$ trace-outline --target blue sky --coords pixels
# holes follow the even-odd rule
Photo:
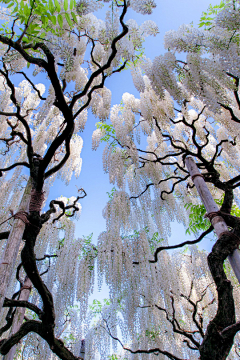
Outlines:
[[[108,182],[108,174],[104,174],[102,164],[102,152],[105,145],[103,144],[99,147],[97,151],[92,151],[92,141],[91,143],[92,132],[96,129],[95,124],[98,120],[89,111],[87,124],[85,130],[81,135],[83,139],[83,149],[81,155],[83,161],[80,175],[78,179],[73,178],[67,187],[59,180],[56,181],[50,193],[49,201],[62,195],[68,197],[77,195],[76,187],[85,189],[87,196],[81,201],[82,207],[82,211],[80,219],[76,224],[76,238],[93,233],[93,242],[97,243],[98,235],[105,230],[105,222],[102,216],[102,211],[108,199],[107,191],[108,193],[114,186]],[[177,30],[180,25],[193,22],[194,27],[198,24],[202,11],[206,11],[209,5],[209,0],[171,0],[167,1],[161,0],[157,0],[157,6],[152,15],[147,16],[143,16],[130,11],[127,18],[134,18],[139,24],[148,19],[154,20],[157,24],[159,28],[159,34],[155,37],[148,37],[144,45],[146,56],[152,59],[157,56],[165,52],[163,41],[164,35],[169,29]],[[121,101],[122,95],[125,92],[133,93],[137,98],[139,95],[132,83],[130,71],[124,71],[116,74],[106,82],[106,86],[112,90],[112,105],[117,104]],[[185,235],[185,230],[182,225],[175,222],[172,225],[172,234],[169,240],[171,244],[178,243],[194,237]],[[108,296],[108,289],[104,283],[100,294],[96,289],[88,301],[90,305],[95,297],[101,301]],[[201,242],[201,247],[209,250],[213,243],[207,239]],[[221,1],[215,0],[210,2],[213,6],[217,4]],[[103,15],[101,11],[100,15]]]
[[[102,151],[105,145],[101,145],[97,151],[92,151],[91,146],[91,139],[92,133],[95,129],[96,118],[89,112],[87,124],[85,130],[81,135],[83,140],[82,160],[83,158],[82,170],[80,176],[77,180],[74,178],[67,187],[63,186],[62,182],[58,181],[54,184],[54,189],[50,194],[50,199],[63,195],[69,197],[76,194],[76,185],[79,188],[83,187],[87,193],[87,197],[82,200],[82,212],[80,220],[76,223],[76,237],[80,237],[83,235],[88,235],[93,232],[93,238],[96,243],[99,233],[105,230],[105,222],[102,216],[102,210],[108,200],[107,192],[111,190],[113,186],[108,180],[108,174],[103,174],[102,163]],[[177,30],[181,24],[193,22],[194,26],[198,24],[202,11],[206,11],[209,5],[209,0],[168,0],[170,1],[157,0],[157,6],[152,15],[144,16],[137,14],[133,11],[129,11],[128,18],[133,18],[141,23],[147,19],[151,19],[155,21],[159,28],[159,34],[155,37],[148,37],[144,45],[146,56],[152,59],[156,56],[165,53],[163,42],[165,32],[172,29]],[[112,105],[119,103],[124,92],[128,92],[138,96],[138,93],[132,83],[131,76],[129,71],[124,71],[119,74],[116,74],[106,82],[106,86],[110,88],[112,92]],[[171,242],[177,242],[186,240],[184,228],[177,223],[173,223]],[[215,0],[210,3],[214,5],[220,2]],[[102,12],[98,15],[102,16]]]
[[[73,178],[68,186],[65,186],[62,181],[56,180],[50,194],[47,204],[52,200],[62,195],[68,197],[77,196],[77,188],[84,188],[88,196],[81,201],[82,207],[81,219],[76,223],[76,237],[86,236],[93,232],[93,239],[96,244],[98,236],[105,228],[105,222],[102,216],[102,211],[108,199],[107,192],[110,192],[114,185],[108,183],[108,174],[104,174],[102,164],[102,152],[105,145],[103,144],[99,147],[97,151],[92,151],[92,132],[96,129],[95,124],[98,120],[89,111],[88,115],[88,119],[85,130],[81,135],[83,139],[83,149],[81,155],[83,161],[81,173],[78,179]],[[181,24],[188,24],[192,22],[194,26],[197,26],[202,12],[207,10],[210,3],[209,0],[155,0],[157,5],[152,14],[144,16],[130,10],[127,14],[126,19],[133,18],[140,24],[146,20],[151,19],[157,23],[159,30],[159,34],[155,37],[148,37],[144,43],[145,55],[151,59],[165,52],[164,45],[164,34],[170,30],[177,30]],[[112,90],[112,105],[120,103],[123,93],[128,92],[134,94],[137,98],[139,95],[132,82],[129,69],[116,74],[106,81],[106,86]],[[185,240],[185,231],[181,225],[174,223],[172,227],[172,242],[177,234],[175,242],[180,242],[180,237]],[[46,83],[40,73],[33,81]],[[104,11],[102,10],[95,14],[104,19]],[[220,0],[211,0],[212,5],[220,4]],[[23,80],[20,75],[15,77],[15,82]]]

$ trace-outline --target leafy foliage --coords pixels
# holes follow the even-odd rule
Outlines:
[[[118,190],[114,187],[113,187],[110,192],[107,192],[109,199],[112,200],[114,195],[114,193]]]
[[[89,305],[89,309],[90,309],[92,314],[95,316],[96,316],[102,312],[102,310],[103,306],[109,306],[111,303],[110,299],[104,298],[103,301],[103,305],[102,303],[102,302],[96,299],[94,299],[92,305]]]
[[[203,204],[193,205],[192,203],[188,203],[183,206],[188,210],[190,209],[189,220],[190,218],[189,225],[189,226],[186,231],[186,234],[190,235],[191,234],[196,234],[201,231],[205,231],[209,228],[210,223],[208,219],[204,217],[206,213],[206,210]],[[231,211],[231,215],[238,217],[240,217],[240,211],[239,207],[235,204],[233,204]],[[223,203],[223,197],[219,199],[215,199],[216,204],[217,204],[220,208]]]
[[[93,244],[92,243],[93,232],[91,234],[87,236],[83,236],[83,241],[84,239],[82,250],[81,256],[80,254],[79,259],[86,258],[89,260],[90,264],[88,267],[91,272],[94,268],[93,262],[96,257],[98,253],[97,247]]]
[[[156,338],[160,335],[160,331],[157,331],[153,329],[153,330],[146,329],[145,334],[145,336],[149,338],[151,340],[156,340]]]
[[[231,0],[221,0],[220,4],[218,5],[213,6],[210,4],[206,12],[203,12],[201,18],[200,17],[199,27],[204,27],[206,31],[207,30],[211,30],[213,26],[213,22],[217,14],[223,10],[230,1]]]
[[[191,234],[196,234],[200,231],[205,231],[209,226],[209,221],[207,218],[203,218],[206,213],[206,211],[204,205],[200,204],[201,205],[195,205],[191,203],[188,203],[183,206],[188,210],[190,209],[189,220],[190,218],[189,225],[189,226],[186,231],[186,234],[190,235]]]
[[[149,242],[150,249],[153,255],[154,251],[155,253],[156,246],[160,244],[164,239],[160,237],[158,232],[155,232],[152,237],[148,240]]]
[[[62,32],[54,26],[58,23],[61,29],[63,26],[63,15],[71,28],[77,20],[76,14],[72,11],[76,4],[76,0],[70,0],[70,3],[66,0],[64,2],[63,10],[58,0],[37,0],[21,0],[20,2],[17,0],[4,0],[2,1],[9,6],[6,7],[10,8],[12,16],[19,20],[20,24],[20,28],[18,29],[22,32],[25,31],[23,41],[27,43],[30,42],[34,42],[35,39],[39,40],[44,38],[47,32],[52,32],[54,35],[61,36]],[[11,33],[10,30],[2,27],[1,30],[7,33]],[[69,12],[72,16],[70,18]],[[35,20],[39,20],[36,22]]]
[[[101,138],[101,142],[109,142],[109,141],[112,137],[113,139],[115,134],[115,130],[113,126],[113,125],[105,123],[106,122],[97,122],[95,125],[97,129],[99,129],[105,133],[105,135]]]
[[[150,249],[152,254],[154,253],[156,248],[164,239],[159,236],[161,235],[157,232],[154,233],[151,238],[149,235],[148,235],[150,231],[148,227],[147,226],[143,228],[143,230],[147,235],[147,237]],[[127,237],[129,240],[133,240],[139,237],[140,235],[140,231],[134,230],[132,234],[125,236],[125,238]]]
[[[145,48],[141,48],[137,50],[137,54],[133,60],[131,61],[127,61],[125,66],[124,69],[125,70],[127,70],[133,67],[133,66],[135,67],[141,64],[144,53]],[[121,64],[123,65],[126,60],[123,56],[122,59]]]
[[[110,360],[117,360],[121,358],[118,356],[119,355],[114,354],[111,355],[107,358]]]

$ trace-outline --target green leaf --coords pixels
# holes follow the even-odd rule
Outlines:
[[[52,1],[53,0],[49,0],[49,9],[52,15],[53,15],[54,11],[54,5]]]
[[[68,13],[65,13],[65,17],[70,27],[74,26],[73,25],[73,24],[70,17]]]
[[[61,14],[60,13],[57,17],[58,23],[61,28],[63,27],[63,19]]]
[[[7,7],[8,8],[9,8],[15,5],[14,4],[12,1]]]
[[[34,23],[30,24],[29,29],[30,32],[35,31],[40,31],[41,29],[41,27],[37,24],[32,24]]]
[[[67,11],[68,9],[68,0],[64,0],[64,10]]]
[[[47,9],[48,11],[48,6],[47,5],[45,6],[41,3],[38,4],[38,10],[39,8],[42,12],[42,14],[45,14],[46,12]]]
[[[42,14],[42,12],[40,8],[36,8],[35,11],[36,14],[41,16]]]
[[[51,15],[52,14],[48,13],[46,14],[49,20],[52,21],[51,19]]]
[[[74,0],[70,0],[70,10],[72,10],[74,6]]]
[[[74,12],[71,12],[72,17],[75,23],[77,23],[77,18]]]
[[[59,0],[54,0],[55,5],[57,12],[59,12],[60,14],[61,9],[60,5],[58,1]]]
[[[48,22],[48,17],[44,15],[42,15],[41,18],[43,25],[46,26]]]
[[[224,0],[226,1],[221,1],[220,4],[213,6],[210,4],[206,12],[203,12],[201,17],[200,20],[199,27],[205,26],[206,31],[207,30],[209,30],[214,26],[214,21],[217,14],[226,8],[228,4],[231,0]],[[214,15],[214,17],[209,17],[209,15]]]
[[[54,14],[52,17],[51,15],[51,20],[54,25],[56,25],[56,17]]]

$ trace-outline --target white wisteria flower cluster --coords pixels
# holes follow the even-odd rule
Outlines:
[[[87,120],[88,109],[103,122],[109,117],[111,104],[111,91],[105,86],[101,88],[103,76],[108,77],[122,66],[122,58],[133,63],[142,49],[145,38],[150,35],[157,35],[158,29],[154,22],[149,20],[140,26],[133,20],[128,20],[127,25],[130,36],[122,38],[116,46],[117,52],[110,66],[106,64],[112,52],[112,42],[124,29],[119,19],[123,3],[118,6],[118,2],[79,0],[71,11],[70,21],[66,14],[66,2],[59,1],[60,11],[56,5],[51,10],[51,19],[56,19],[48,22],[48,32],[44,26],[43,17],[38,13],[28,19],[38,32],[38,37],[54,58],[56,77],[67,105],[90,84],[86,92],[82,94],[73,105],[72,111],[75,123],[69,146],[70,155],[58,174],[67,185],[73,176],[79,177],[82,162],[81,153],[83,142],[78,132],[83,130]],[[73,219],[78,219],[82,205],[75,203],[79,210],[71,219],[71,210],[60,218],[62,208],[56,205],[56,210],[41,230],[36,243],[35,251],[38,269],[46,285],[53,295],[56,315],[56,335],[68,343],[73,339],[73,353],[79,354],[82,337],[86,336],[90,324],[86,318],[88,307],[88,299],[94,288],[96,249],[84,239],[75,239]],[[15,162],[26,164],[27,158],[27,142],[21,139],[28,139],[27,128],[16,118],[16,111],[28,123],[34,152],[39,159],[44,158],[55,139],[62,134],[67,126],[68,119],[65,119],[56,104],[57,96],[51,74],[47,78],[45,70],[37,65],[31,65],[15,50],[9,50],[7,45],[0,44],[0,55],[4,62],[6,76],[0,73],[0,111],[13,115],[0,115],[0,131],[1,147],[0,166],[4,170]],[[1,211],[1,219],[6,220],[17,212],[29,175],[23,167],[15,167],[10,179],[7,172],[1,173],[0,186],[2,194],[0,201]],[[47,359],[54,358],[48,345],[37,336],[30,334],[19,347],[27,357],[37,359]],[[154,1],[145,0],[138,2],[133,0],[126,5],[143,14],[149,14],[156,5]],[[61,163],[65,156],[67,145],[59,146],[48,166],[47,172]],[[46,180],[43,188],[46,206],[42,212],[47,211],[49,190],[56,177],[56,172]],[[47,62],[46,53],[40,48],[36,51],[30,47],[27,51],[30,56]],[[110,2],[105,21],[97,18],[92,12]],[[12,7],[0,9],[0,21],[12,21]],[[14,93],[6,78],[12,78],[17,72],[21,79],[14,89]],[[29,300],[41,308],[41,299],[37,291],[33,291]],[[20,20],[15,21],[12,28],[14,42],[21,30]],[[13,275],[7,296],[10,296],[19,288]],[[107,70],[101,73],[91,81],[91,75],[101,66],[106,66]],[[2,231],[9,231],[13,221],[12,217],[1,226]],[[75,198],[63,198],[57,199],[67,206],[75,202]],[[1,327],[5,322],[6,310],[1,315]],[[35,83],[40,78],[45,78],[44,85]],[[3,253],[5,242],[1,242],[0,257]],[[14,272],[20,261],[20,248]],[[14,132],[23,135],[12,138]],[[25,276],[21,269],[21,278]],[[38,346],[39,352],[33,351]],[[27,314],[32,319],[31,312]],[[8,29],[8,36],[12,29]],[[91,45],[92,52],[88,52]]]

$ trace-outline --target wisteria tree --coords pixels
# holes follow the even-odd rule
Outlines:
[[[92,112],[103,121],[108,117],[112,93],[105,86],[106,79],[115,73],[124,69],[127,62],[134,62],[146,36],[157,33],[157,28],[152,21],[147,21],[139,27],[134,20],[124,21],[128,7],[143,14],[150,13],[155,5],[154,1],[103,1],[111,5],[106,14],[106,21],[99,20],[91,13],[103,5],[102,1],[43,1],[33,0],[21,2],[17,1],[4,1],[5,5],[1,7],[0,51],[1,55],[0,83],[1,99],[0,119],[1,123],[1,164],[0,174],[3,181],[1,187],[1,204],[2,210],[1,239],[8,239],[12,234],[16,220],[21,226],[21,231],[16,234],[18,243],[11,258],[5,249],[10,246],[12,241],[2,242],[1,283],[1,303],[6,312],[2,311],[0,353],[4,355],[27,335],[31,334],[28,340],[31,346],[31,335],[34,341],[45,340],[45,345],[40,344],[34,354],[40,358],[50,358],[52,352],[62,359],[79,359],[81,339],[79,327],[87,308],[87,296],[92,284],[92,270],[87,263],[84,269],[85,258],[79,259],[82,250],[86,259],[92,258],[81,239],[74,241],[73,226],[70,220],[81,208],[77,201],[87,194],[81,188],[77,197],[52,200],[49,209],[42,213],[43,203],[47,200],[48,190],[58,173],[67,183],[74,172],[78,177],[81,166],[80,156],[82,141],[78,133],[83,130],[87,119],[87,111],[90,107]],[[67,323],[77,301],[81,304],[80,313],[73,315],[71,325],[80,338],[71,349],[60,339],[65,329],[60,320],[66,317]],[[28,309],[23,323],[15,333],[8,333],[16,313],[16,308]],[[18,299],[22,291],[30,288],[24,282],[24,276],[33,287],[31,301]],[[45,85],[36,83],[34,77],[40,73],[45,79]],[[20,284],[20,290],[13,294],[17,288],[15,282],[16,277]],[[25,186],[26,190],[19,209],[18,205]],[[7,291],[11,298],[5,297]],[[13,211],[9,219],[9,210]],[[83,283],[77,284],[76,279]]]
[[[114,304],[103,309],[102,316],[94,330],[98,336],[105,334],[120,344],[124,350],[122,358],[145,359],[148,353],[151,360],[157,355],[163,359],[234,359],[239,358],[238,339],[232,349],[235,336],[240,328],[239,317],[239,290],[225,260],[234,250],[239,248],[239,124],[240,120],[239,113],[239,25],[240,13],[238,1],[230,1],[216,8],[217,15],[210,20],[201,19],[205,29],[196,29],[191,26],[182,26],[177,32],[169,31],[165,37],[166,54],[151,61],[145,58],[139,66],[132,66],[133,81],[140,94],[140,100],[125,92],[121,104],[113,107],[110,116],[112,125],[99,124],[93,136],[93,144],[96,148],[100,141],[108,141],[104,153],[104,170],[109,173],[110,181],[118,187],[114,190],[104,212],[108,230],[100,235],[98,247],[99,272],[105,274]],[[187,156],[193,157],[216,202],[220,207],[220,211],[209,215],[209,220],[203,217],[204,210],[186,165]],[[166,251],[196,244],[213,231],[213,225],[220,217],[224,219],[229,229],[217,239],[209,255],[194,248],[183,255],[183,261],[178,254],[170,258]],[[176,241],[176,245],[168,246],[167,239],[170,229],[170,222],[175,219],[187,224],[189,233],[194,232],[198,237],[191,241]],[[177,52],[187,52],[186,60],[178,60]],[[122,336],[121,341],[116,324],[120,324]]]

